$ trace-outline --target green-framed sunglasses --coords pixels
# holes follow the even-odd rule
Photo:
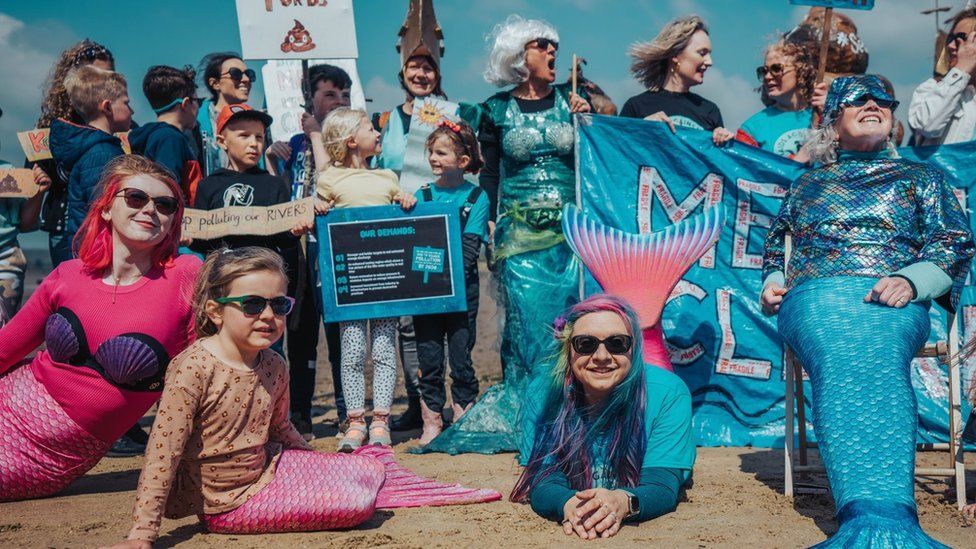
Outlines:
[[[221,304],[236,303],[246,315],[253,316],[259,315],[270,305],[272,311],[275,315],[282,316],[288,315],[292,310],[295,302],[294,298],[286,296],[279,296],[272,298],[267,298],[251,295],[246,296],[228,297],[219,298],[214,301]]]

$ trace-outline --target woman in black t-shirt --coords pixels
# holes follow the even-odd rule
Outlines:
[[[631,98],[621,108],[620,116],[665,122],[674,131],[676,126],[683,126],[712,132],[715,144],[720,145],[732,140],[735,134],[723,127],[721,112],[715,104],[689,91],[691,87],[703,84],[705,71],[712,65],[711,54],[711,44],[706,23],[695,15],[676,19],[665,26],[653,41],[635,44],[630,51],[632,59],[631,72],[648,90]]]

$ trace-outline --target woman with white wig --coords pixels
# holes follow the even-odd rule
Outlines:
[[[492,453],[517,449],[516,418],[521,407],[522,394],[535,364],[540,363],[549,349],[552,335],[538,328],[548,325],[560,312],[578,300],[577,263],[561,232],[561,212],[564,205],[576,202],[573,113],[590,111],[590,104],[564,84],[554,84],[556,78],[555,63],[560,41],[556,29],[542,20],[527,20],[513,14],[489,35],[490,53],[484,79],[500,87],[515,86],[496,94],[480,105],[481,117],[479,136],[485,163],[479,182],[489,195],[497,225],[494,232],[492,260],[506,317],[500,343],[505,382],[491,388],[465,416],[424,448],[429,451]]]
[[[690,91],[692,87],[702,84],[706,72],[712,65],[711,53],[712,49],[707,24],[696,14],[678,18],[668,23],[653,41],[634,44],[629,52],[632,59],[631,72],[647,90],[629,99],[620,111],[620,116],[664,122],[674,131],[677,125],[712,132],[714,144],[719,145],[734,139],[734,133],[723,127],[723,120],[718,105]]]

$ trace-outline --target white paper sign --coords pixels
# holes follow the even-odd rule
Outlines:
[[[236,0],[238,21],[243,57],[247,59],[301,59],[324,58],[358,58],[352,0]]]
[[[271,134],[276,141],[286,141],[292,136],[302,131],[300,126],[304,102],[301,86],[301,61],[279,60],[270,60],[262,67],[262,74],[267,111],[274,119],[271,129]],[[366,110],[366,104],[361,82],[359,78],[355,59],[314,59],[309,61],[310,66],[329,64],[342,69],[347,73],[352,81],[350,93],[351,108]]]

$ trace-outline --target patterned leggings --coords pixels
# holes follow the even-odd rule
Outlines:
[[[396,379],[396,338],[398,318],[369,319],[371,356],[374,371],[373,380],[373,411],[388,413],[392,405]],[[365,411],[365,370],[367,338],[367,320],[344,322],[340,324],[341,356],[341,380],[347,408],[350,414],[355,414]]]

